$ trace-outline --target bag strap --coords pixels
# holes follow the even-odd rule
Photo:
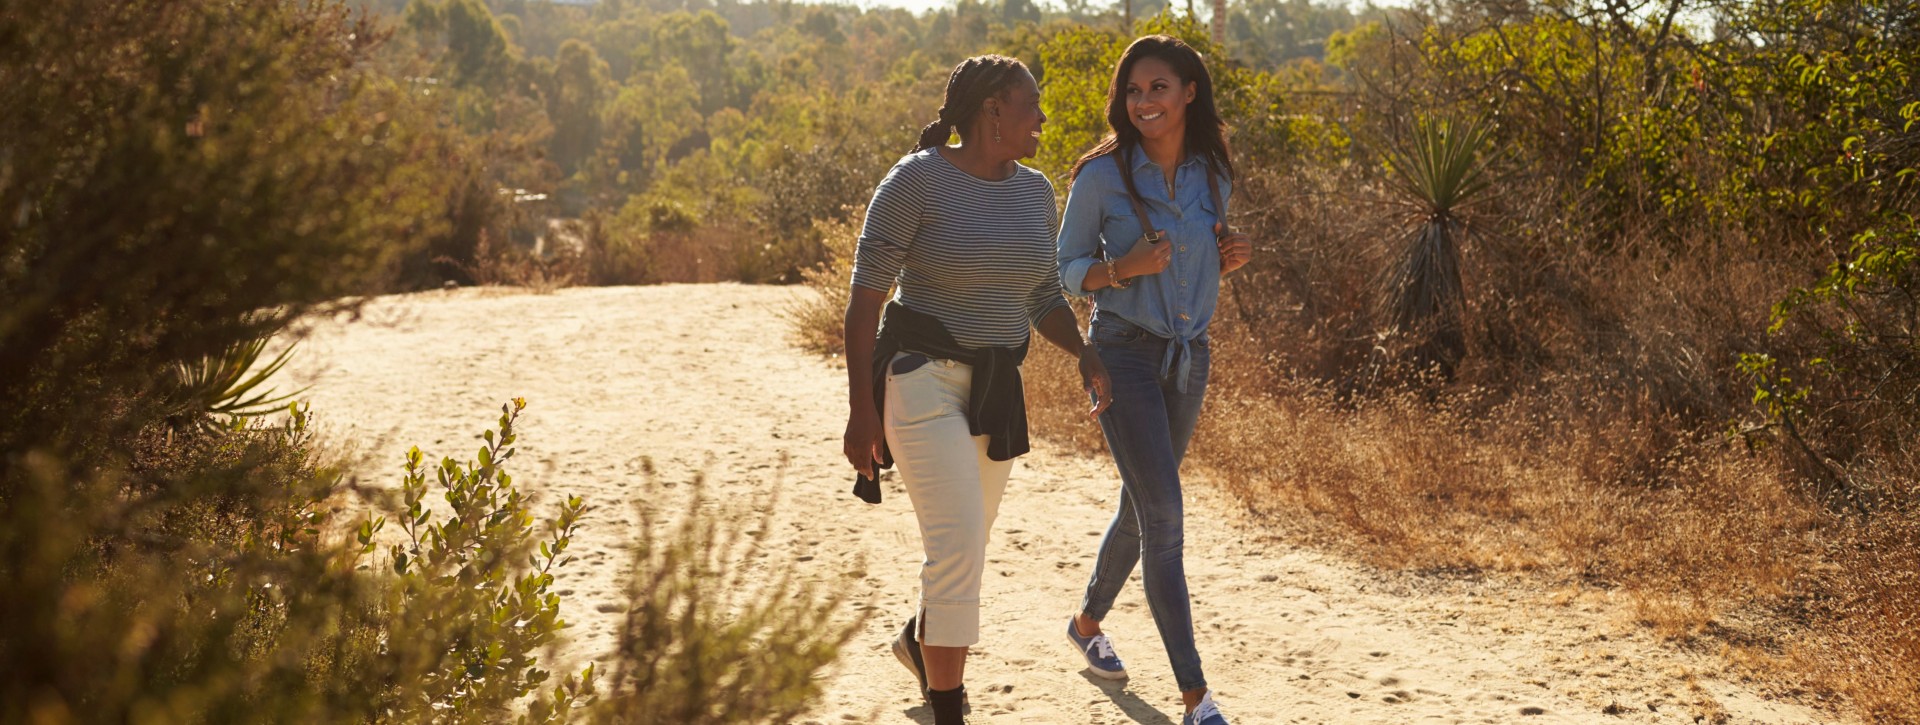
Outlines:
[[[1221,196],[1217,179],[1213,169],[1213,164],[1209,161],[1206,174],[1207,182],[1216,213],[1217,219],[1221,225],[1221,236],[1231,233],[1230,227],[1227,223],[1227,209]]]

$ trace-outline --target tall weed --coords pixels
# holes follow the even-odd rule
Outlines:
[[[772,495],[752,502],[761,517],[750,530],[720,526],[719,517],[700,513],[707,502],[697,480],[678,523],[668,525],[644,503],[640,507],[641,530],[634,553],[627,614],[619,630],[615,664],[605,681],[606,695],[591,715],[596,723],[785,723],[801,715],[822,693],[818,671],[833,662],[862,624],[865,613],[850,622],[836,622],[846,595],[795,581],[791,572],[762,573],[745,566],[768,537],[779,502]]]
[[[852,274],[860,231],[864,223],[865,208],[851,210],[845,219],[816,220],[815,225],[825,250],[825,259],[802,272],[801,279],[812,294],[792,303],[784,313],[795,341],[802,349],[822,355],[837,356],[844,353],[844,316],[850,300]]]

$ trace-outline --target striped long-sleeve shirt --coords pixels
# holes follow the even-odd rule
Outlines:
[[[1030,328],[1056,308],[1067,306],[1060,283],[1055,246],[1059,218],[1053,186],[1043,173],[1020,164],[1008,179],[991,181],[974,177],[952,165],[936,148],[909,154],[898,162],[875,190],[858,243],[852,284],[883,291],[898,283],[895,299],[910,309],[936,317],[960,344],[969,347],[1019,347],[1029,340]]]

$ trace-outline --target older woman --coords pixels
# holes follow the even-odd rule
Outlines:
[[[1081,343],[1074,314],[1062,295],[1054,251],[1058,202],[1046,176],[1018,162],[1035,154],[1045,117],[1034,78],[1020,61],[995,55],[968,58],[952,71],[937,120],[925,127],[916,150],[898,162],[875,190],[858,244],[845,326],[850,410],[844,443],[846,456],[860,475],[854,492],[872,503],[880,498],[874,469],[896,462],[921,529],[924,555],[919,606],[894,643],[894,653],[916,676],[939,725],[964,722],[963,671],[968,648],[980,639],[980,594],[988,536],[1015,458],[1029,449],[1019,368],[1034,329],[1080,361],[1080,372],[1099,409],[1104,407],[1107,380],[1099,358]],[[898,290],[881,317],[884,297],[892,286]],[[945,145],[954,131],[961,137],[959,146]]]
[[[1215,107],[1211,78],[1199,54],[1177,38],[1160,35],[1139,38],[1123,53],[1111,82],[1106,115],[1112,134],[1077,162],[1057,251],[1066,292],[1094,296],[1094,309],[1088,337],[1112,377],[1112,405],[1099,418],[1122,482],[1117,512],[1103,540],[1078,613],[1068,624],[1069,639],[1092,674],[1115,680],[1127,673],[1100,625],[1136,564],[1142,565],[1144,591],[1187,710],[1181,725],[1226,725],[1204,678],[1196,645],[1183,559],[1183,509],[1179,469],[1202,406],[1210,362],[1209,329],[1222,276],[1248,263],[1252,248],[1246,237],[1227,230],[1225,201],[1230,194],[1233,171],[1224,126]]]

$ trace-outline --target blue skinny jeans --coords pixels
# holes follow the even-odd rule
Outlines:
[[[1186,390],[1182,393],[1173,378],[1180,366],[1164,371],[1168,341],[1116,317],[1095,321],[1090,336],[1112,381],[1112,404],[1099,419],[1122,482],[1118,510],[1103,538],[1081,608],[1095,622],[1104,619],[1136,564],[1140,564],[1147,601],[1181,691],[1206,687],[1196,643],[1183,561],[1183,503],[1179,471],[1202,406],[1210,362],[1209,341],[1204,334],[1191,343]]]

